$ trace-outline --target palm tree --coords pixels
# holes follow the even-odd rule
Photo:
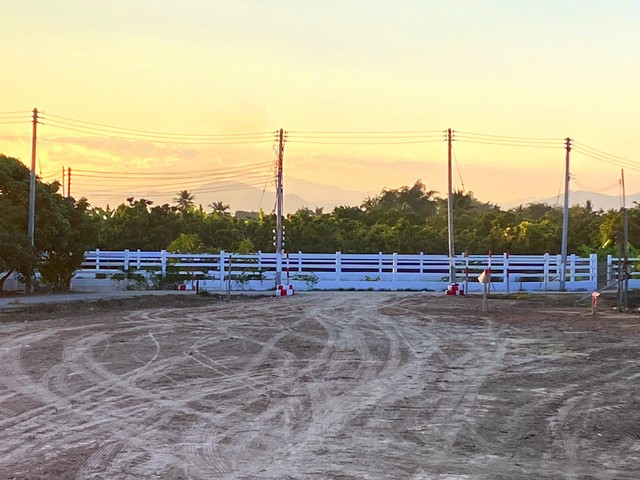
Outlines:
[[[176,203],[178,210],[185,212],[190,210],[194,207],[194,203],[195,195],[187,190],[181,190],[173,200],[174,203]]]
[[[218,202],[213,202],[208,206],[212,208],[214,213],[225,214],[227,210],[231,207],[227,204],[225,204],[221,201],[216,201]]]

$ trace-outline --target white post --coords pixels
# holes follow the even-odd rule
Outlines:
[[[161,250],[161,273],[164,275],[166,272],[167,254],[166,250]]]
[[[220,291],[224,291],[226,287],[225,284],[225,254],[224,249],[220,251],[219,259],[219,263],[220,283]]]
[[[545,252],[544,259],[544,272],[543,276],[544,282],[544,291],[546,294],[547,288],[548,290],[549,274],[549,269],[550,271],[549,264],[549,254]]]
[[[275,288],[277,289],[279,284],[280,286],[282,283],[282,252],[276,252],[276,275],[275,280],[276,284]]]
[[[95,252],[95,270],[98,271],[100,270],[100,249],[96,249]]]
[[[381,252],[379,252],[378,257],[378,272],[382,279],[383,269],[383,253]]]
[[[126,249],[124,251],[124,264],[123,268],[125,272],[129,270],[129,251],[130,250]]]
[[[398,267],[398,255],[395,251],[392,255],[392,290],[396,290],[397,286],[396,285],[397,281]]]
[[[509,267],[509,255],[506,251],[503,255],[503,281],[506,286],[506,291],[508,295],[510,292],[510,288]]]
[[[570,282],[575,282],[576,280],[576,256],[575,254],[571,254],[570,261]]]
[[[300,251],[298,251],[298,272],[301,273],[302,271],[302,252]]]
[[[341,281],[341,252],[336,252],[335,257],[335,267],[336,281],[339,282]]]
[[[136,266],[137,270],[140,270],[141,266],[141,254],[140,249],[137,249],[137,253]]]

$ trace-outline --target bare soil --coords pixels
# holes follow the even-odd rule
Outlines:
[[[0,479],[209,479],[214,478],[307,479],[635,479],[640,478],[640,316],[613,312],[605,305],[593,316],[590,307],[571,298],[523,297],[490,301],[490,313],[481,313],[481,299],[417,293],[321,292],[282,298],[242,298],[227,302],[217,298],[156,298],[44,307],[37,311],[0,314]]]

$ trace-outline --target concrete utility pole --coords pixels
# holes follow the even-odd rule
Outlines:
[[[454,223],[453,225],[453,189],[452,166],[452,151],[453,131],[449,128],[447,131],[448,155],[448,234],[448,248],[450,263],[449,273],[450,283],[456,283],[455,260]]]
[[[628,278],[629,274],[628,261],[628,211],[626,207],[626,193],[625,186],[624,169],[621,169],[622,206],[623,222],[623,228],[622,251],[623,262],[622,277],[623,281],[621,285],[622,299],[621,305],[625,311],[628,309]]]
[[[565,278],[567,262],[568,227],[569,219],[569,192],[570,170],[570,162],[571,140],[568,136],[565,140],[566,144],[565,169],[564,199],[563,216],[562,238],[561,251],[561,262],[560,283],[559,287],[561,291],[565,291]]]
[[[35,243],[35,204],[36,182],[36,159],[38,112],[37,108],[33,108],[32,144],[31,159],[30,182],[29,196],[28,215],[28,227],[27,231],[29,240],[32,247]]]
[[[278,154],[276,196],[276,243],[275,248],[277,257],[276,276],[276,286],[281,285],[282,275],[283,232],[283,167],[284,145],[284,133],[283,129],[280,129],[278,139]]]

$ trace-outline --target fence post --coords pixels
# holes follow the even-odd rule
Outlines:
[[[590,274],[590,281],[593,282],[594,288],[596,291],[598,287],[598,277],[597,273],[598,267],[598,259],[597,254],[591,254],[590,257],[590,268],[589,266]]]
[[[422,275],[424,272],[424,253],[422,252],[420,252],[420,266],[419,273]]]
[[[606,265],[607,271],[606,269],[607,274],[607,278],[606,285],[610,284],[613,280],[612,269],[612,264],[613,258],[611,254],[607,254],[607,261]]]
[[[141,254],[140,249],[137,249],[136,267],[137,270],[140,270],[141,266]]]
[[[546,294],[548,288],[549,276],[549,254],[545,252],[544,257],[544,268],[543,275],[544,287],[544,291]]]
[[[379,252],[378,257],[378,272],[381,277],[382,277],[383,269],[383,253],[381,252]]]
[[[167,254],[166,250],[161,250],[161,273],[164,275],[166,272],[166,263],[167,261],[166,252]]]
[[[125,272],[129,270],[129,251],[130,250],[126,249],[124,251],[124,264],[123,268]]]
[[[510,292],[510,288],[509,267],[509,255],[506,251],[504,254],[503,252],[503,281],[506,286],[506,291],[508,295]]]
[[[575,282],[576,280],[576,256],[575,254],[571,254],[570,259],[570,282]]]
[[[335,267],[336,281],[339,282],[341,281],[341,252],[337,251],[335,255]]]
[[[395,251],[392,255],[392,290],[396,290],[397,286],[396,285],[397,281],[398,267],[398,255]]]
[[[226,289],[225,284],[225,254],[224,250],[221,250],[219,256],[219,263],[220,285],[220,290],[223,291]]]
[[[95,252],[95,270],[98,271],[100,270],[100,249],[96,249]]]

